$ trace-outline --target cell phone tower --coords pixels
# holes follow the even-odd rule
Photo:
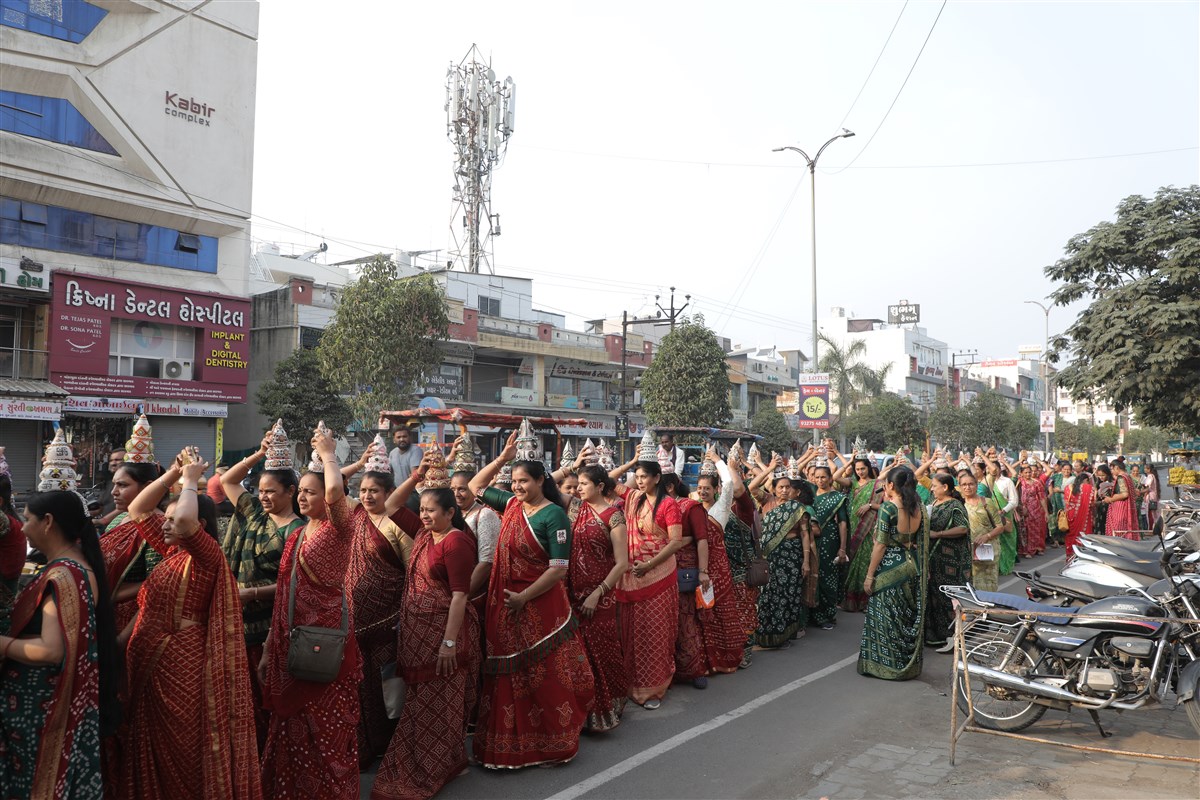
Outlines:
[[[510,76],[498,82],[490,64],[484,63],[477,46],[473,45],[461,63],[450,65],[447,71],[446,91],[447,133],[455,151],[454,174],[454,208],[450,225],[452,243],[450,267],[477,274],[482,266],[490,273],[495,273],[492,263],[492,238],[501,234],[499,214],[493,214],[491,206],[491,172],[503,159],[509,138],[514,130],[515,100],[515,84]]]

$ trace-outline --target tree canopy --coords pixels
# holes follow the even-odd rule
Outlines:
[[[1183,188],[1163,187],[1151,198],[1133,195],[1118,204],[1116,222],[1104,221],[1067,241],[1065,256],[1044,270],[1046,275],[1060,284],[1050,297],[1056,305],[1065,306],[1087,298],[1091,303],[1063,334],[1052,338],[1050,359],[1068,358],[1056,381],[1078,399],[1106,399],[1119,408],[1132,408],[1144,424],[1189,432],[1200,431],[1200,391],[1196,391],[1196,376],[1200,374],[1200,185]]]
[[[725,426],[732,417],[729,398],[730,387],[724,350],[714,333],[705,326],[701,314],[691,318],[686,318],[670,333],[662,339],[654,359],[642,375],[640,384],[647,421],[651,426]]]
[[[879,368],[872,368],[860,360],[867,352],[866,342],[861,339],[855,339],[843,345],[823,334],[819,334],[823,354],[819,358],[819,370],[829,374],[833,400],[837,403],[839,414],[848,415],[865,402],[884,393],[886,378],[892,366],[887,364]]]
[[[797,437],[797,433],[788,427],[783,415],[775,408],[768,405],[762,405],[750,422],[750,431],[764,437],[759,446],[760,451],[765,453],[776,452],[785,455],[792,451],[792,445]]]
[[[356,418],[364,428],[373,428],[381,410],[405,408],[413,402],[414,388],[442,361],[438,342],[447,338],[449,321],[444,290],[430,275],[398,278],[395,264],[387,256],[379,255],[363,265],[356,281],[345,288],[339,301],[335,317],[322,336],[317,351],[324,372],[334,387],[347,396]]]
[[[282,419],[285,428],[293,439],[308,442],[308,435],[322,419],[333,431],[344,430],[352,420],[353,414],[348,404],[333,388],[323,375],[317,354],[311,349],[301,349],[277,364],[273,379],[261,385],[255,397],[260,412],[271,421]]]
[[[1040,430],[1039,417],[1032,411],[1025,408],[1012,409],[1003,397],[993,392],[985,391],[977,394],[964,406],[953,406],[947,403],[944,392],[929,417],[930,435],[942,445],[954,449],[970,449],[976,446],[1002,446],[1020,449],[1037,445]]]
[[[924,444],[925,435],[920,423],[919,412],[909,399],[892,394],[884,394],[866,403],[844,418],[843,431],[847,437],[862,437],[869,448],[876,450],[894,450],[905,445],[920,446]]]

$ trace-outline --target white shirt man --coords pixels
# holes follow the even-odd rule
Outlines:
[[[414,469],[420,465],[423,455],[421,449],[413,446],[411,432],[406,428],[398,428],[393,434],[393,441],[396,446],[389,454],[389,461],[391,465],[395,482],[399,485],[408,479]]]

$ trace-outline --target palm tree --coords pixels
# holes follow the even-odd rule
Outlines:
[[[819,370],[828,373],[831,387],[834,393],[840,419],[844,419],[864,402],[883,393],[892,364],[886,364],[879,368],[873,368],[861,361],[867,350],[866,342],[861,339],[853,339],[843,346],[822,332],[819,336],[824,351],[819,360]],[[845,450],[845,437],[843,433],[840,449]]]

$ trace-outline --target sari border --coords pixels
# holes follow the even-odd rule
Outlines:
[[[539,640],[522,651],[504,656],[487,656],[483,674],[490,675],[510,674],[524,670],[531,663],[542,660],[559,645],[569,640],[580,623],[572,610],[567,619],[555,629]]]
[[[59,625],[63,632],[64,654],[59,684],[55,690],[59,698],[55,703],[43,728],[43,738],[39,745],[30,798],[53,798],[63,758],[71,714],[71,705],[77,673],[79,649],[78,632],[81,619],[81,612],[75,577],[67,566],[47,570],[47,589],[54,589],[55,602],[59,612]],[[81,580],[87,582],[86,571]]]

